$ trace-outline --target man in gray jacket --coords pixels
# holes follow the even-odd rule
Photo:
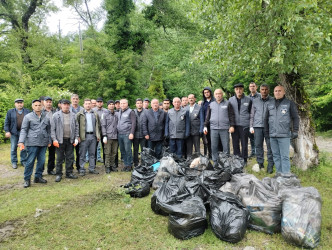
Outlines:
[[[169,144],[170,146],[170,151],[176,154],[180,159],[183,155],[183,148],[184,140],[189,137],[190,131],[190,123],[189,110],[181,108],[181,102],[180,98],[176,97],[173,100],[173,108],[169,110],[167,114],[165,126],[165,136],[170,138]]]
[[[260,96],[253,100],[250,118],[250,134],[254,135],[256,158],[258,164],[261,169],[264,168],[264,151],[263,144],[265,139],[267,147],[267,155],[268,163],[267,172],[272,174],[273,170],[274,161],[273,163],[273,157],[270,145],[270,141],[269,137],[264,137],[264,120],[265,114],[267,107],[267,103],[274,98],[269,96],[269,86],[266,84],[262,84],[260,87]]]
[[[115,159],[118,149],[117,131],[118,117],[116,114],[115,109],[115,104],[113,100],[109,100],[107,104],[108,108],[109,109],[105,111],[103,115],[103,119],[101,121],[101,128],[105,152],[105,171],[106,173],[110,173],[112,171],[117,171],[115,160]]]
[[[218,149],[219,141],[221,141],[224,153],[230,154],[229,139],[229,133],[234,133],[235,120],[235,116],[233,108],[229,101],[223,99],[223,93],[221,89],[216,89],[214,92],[215,101],[212,101],[208,107],[205,121],[204,126],[204,133],[206,134],[210,131],[212,155],[212,159],[215,165],[217,163],[218,155]],[[207,127],[210,126],[210,129]]]
[[[264,122],[265,137],[270,137],[270,142],[274,161],[276,168],[277,173],[281,173],[286,174],[290,173],[290,161],[289,157],[290,139],[295,139],[298,137],[299,123],[299,117],[296,105],[294,102],[286,98],[285,97],[285,90],[283,86],[276,86],[274,90],[274,97],[276,98],[268,102]]]
[[[66,178],[77,179],[77,176],[73,175],[73,167],[72,167],[74,159],[74,146],[78,145],[78,141],[79,133],[78,124],[76,120],[76,115],[70,111],[70,104],[69,100],[62,100],[61,109],[62,110],[55,112],[51,121],[51,135],[53,142],[53,146],[58,149],[56,151],[57,155],[56,168],[56,177],[55,181],[60,182],[62,178],[62,165],[65,160]]]
[[[30,182],[31,176],[33,172],[33,168],[36,158],[37,160],[37,164],[35,174],[34,183],[47,183],[47,181],[42,178],[42,174],[44,166],[46,149],[51,145],[50,126],[50,120],[46,113],[41,112],[42,110],[41,101],[38,99],[32,101],[32,107],[33,111],[25,116],[22,124],[21,131],[19,139],[18,144],[21,150],[27,147],[28,156],[25,168],[24,175],[24,188],[30,187]]]
[[[250,121],[250,115],[252,103],[251,99],[243,94],[244,90],[244,84],[237,84],[233,86],[235,91],[235,96],[231,97],[229,100],[233,108],[235,115],[235,122],[234,133],[232,133],[233,150],[234,154],[240,156],[244,158],[245,164],[247,163],[248,153],[248,140]],[[241,153],[240,149],[240,142],[242,151]]]
[[[134,111],[128,107],[128,100],[126,99],[121,99],[120,102],[120,110],[121,111],[117,112],[118,118],[118,123],[117,127],[118,133],[118,141],[120,149],[121,155],[122,157],[123,155],[124,165],[125,165],[122,171],[130,172],[132,169],[133,158],[132,157],[132,140],[134,139],[134,135],[136,126],[136,117]]]

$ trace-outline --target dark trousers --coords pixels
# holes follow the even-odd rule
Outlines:
[[[28,155],[24,172],[24,180],[30,180],[32,174],[35,161],[37,158],[37,161],[35,173],[35,178],[41,178],[42,176],[45,160],[45,155],[47,148],[47,146],[28,146],[26,147],[28,154]]]
[[[263,148],[264,138],[267,146],[267,157],[269,166],[273,166],[274,164],[272,152],[270,142],[270,138],[266,138],[264,135],[264,128],[259,128],[255,127],[254,130],[255,131],[254,133],[256,148],[255,146],[256,157],[257,163],[261,164],[264,163],[264,146]]]
[[[49,147],[48,148],[49,153],[48,157],[47,172],[50,172],[54,170],[55,168],[55,152],[56,150],[54,146],[52,145]]]
[[[232,133],[233,151],[234,155],[237,155],[245,159],[245,161],[247,161],[248,155],[248,143],[249,127],[235,126],[234,129],[234,133]],[[240,150],[240,142],[241,144],[241,149],[243,150]]]
[[[133,141],[133,156],[134,166],[138,166],[139,165],[139,161],[138,156],[139,148],[140,146],[140,152],[142,152],[144,146],[145,148],[146,146],[146,139],[144,138],[134,138]]]
[[[170,150],[171,153],[175,153],[180,159],[182,157],[182,153],[183,149],[184,139],[178,139],[174,138],[169,140]]]
[[[255,155],[256,154],[255,139],[255,135],[250,133],[249,134],[248,136],[250,141],[251,147],[251,155]]]
[[[191,157],[192,155],[193,149],[193,145],[195,149],[195,153],[199,153],[200,151],[200,136],[198,135],[190,135],[186,140],[186,149],[187,157]]]
[[[77,171],[79,171],[80,167],[79,160],[80,162],[80,155],[79,153],[80,149],[79,151],[80,145],[80,143],[76,145],[75,149],[76,157],[76,161],[74,157],[75,162]],[[72,166],[73,168],[73,163]]]
[[[105,165],[105,146],[101,138],[101,141],[97,142],[96,146],[95,157],[95,165],[97,165],[97,158],[98,154],[97,153],[99,145],[101,144],[101,146],[103,150],[103,157],[102,157],[104,165]]]
[[[63,163],[65,162],[66,175],[68,175],[72,173],[73,171],[74,151],[74,147],[69,138],[67,139],[63,139],[63,143],[61,144],[59,144],[59,148],[56,149],[57,156],[56,165],[56,175],[58,175],[62,176],[63,172]]]
[[[148,147],[153,150],[154,150],[157,158],[160,159],[162,158],[162,151],[163,141],[150,141],[149,139],[148,143]]]

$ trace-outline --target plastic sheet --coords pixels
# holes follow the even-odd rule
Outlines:
[[[321,197],[317,190],[312,187],[302,188],[284,189],[282,192],[283,203],[282,208],[282,222],[281,227],[282,235],[286,241],[301,247],[309,248],[313,248],[317,247],[320,241],[321,229],[321,206],[322,202]]]
[[[249,223],[249,219],[250,215],[248,210],[241,202],[238,197],[231,193],[217,192],[219,193],[212,194],[209,199],[210,207],[211,211],[210,216],[210,222],[212,230],[219,239],[233,243],[237,243],[243,239]]]
[[[135,167],[131,175],[131,182],[136,181],[144,181],[148,182],[150,186],[151,186],[157,173],[153,171],[152,167],[150,166],[144,166],[140,165],[140,166]]]
[[[124,185],[124,188],[126,188],[126,192],[128,195],[129,193],[131,197],[137,198],[141,198],[146,196],[149,195],[150,191],[150,184],[144,181],[134,181]]]
[[[200,235],[204,233],[207,226],[206,214],[206,210],[202,200],[197,197],[191,197],[186,199],[181,203],[173,205],[173,212],[169,215],[168,230],[170,234],[179,239],[186,240]]]

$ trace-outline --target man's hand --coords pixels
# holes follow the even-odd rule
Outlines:
[[[106,144],[107,144],[107,137],[105,135],[103,138],[103,143]]]
[[[229,133],[234,133],[234,127],[230,127],[229,129]]]
[[[208,130],[207,127],[204,127],[203,132],[206,136],[208,134]]]
[[[59,148],[59,144],[58,141],[53,141],[53,146]]]
[[[133,133],[129,134],[129,139],[132,140],[134,139],[134,135],[132,134]]]
[[[298,132],[292,132],[291,137],[291,139],[295,139],[298,138]]]
[[[145,138],[147,140],[149,140],[149,135],[146,135]]]
[[[6,138],[10,138],[11,137],[11,133],[10,132],[6,132],[5,135]]]
[[[79,140],[77,139],[75,139],[73,145],[75,148],[79,142]]]
[[[78,137],[78,143],[82,142],[81,141],[80,137]]]
[[[49,147],[53,144],[48,144],[48,148]]]
[[[23,143],[19,143],[18,146],[20,148],[20,152],[21,151],[25,149],[25,147]]]
[[[252,127],[250,127],[250,133],[253,134],[254,134],[254,128]]]

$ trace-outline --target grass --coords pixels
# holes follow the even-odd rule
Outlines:
[[[329,131],[317,132],[316,131],[316,136],[322,136],[324,138],[332,138],[332,130],[327,130]]]
[[[295,249],[295,247],[286,243],[280,234],[271,235],[248,230],[243,240],[236,244],[231,244],[218,239],[209,227],[204,234],[186,241],[179,240],[170,235],[167,230],[168,218],[154,214],[150,207],[151,192],[150,196],[139,199],[130,198],[119,186],[130,181],[130,174],[120,172],[109,175],[88,175],[75,180],[64,179],[59,183],[54,182],[55,177],[46,175],[47,185],[33,183],[31,188],[23,189],[23,167],[13,170],[10,166],[10,157],[9,144],[0,145],[0,163],[1,167],[0,192],[0,229],[11,224],[16,229],[2,237],[0,231],[0,249],[163,249],[167,248],[174,249],[242,249],[246,246],[252,246],[258,249]],[[298,175],[303,186],[313,186],[318,189],[323,199],[322,214],[322,231],[320,249],[330,249],[332,244],[332,164],[327,160],[322,164],[305,172],[294,168],[291,170]],[[267,175],[262,172],[254,174],[261,179]],[[35,217],[36,209],[42,209],[41,216]],[[98,170],[102,171],[100,165]]]

